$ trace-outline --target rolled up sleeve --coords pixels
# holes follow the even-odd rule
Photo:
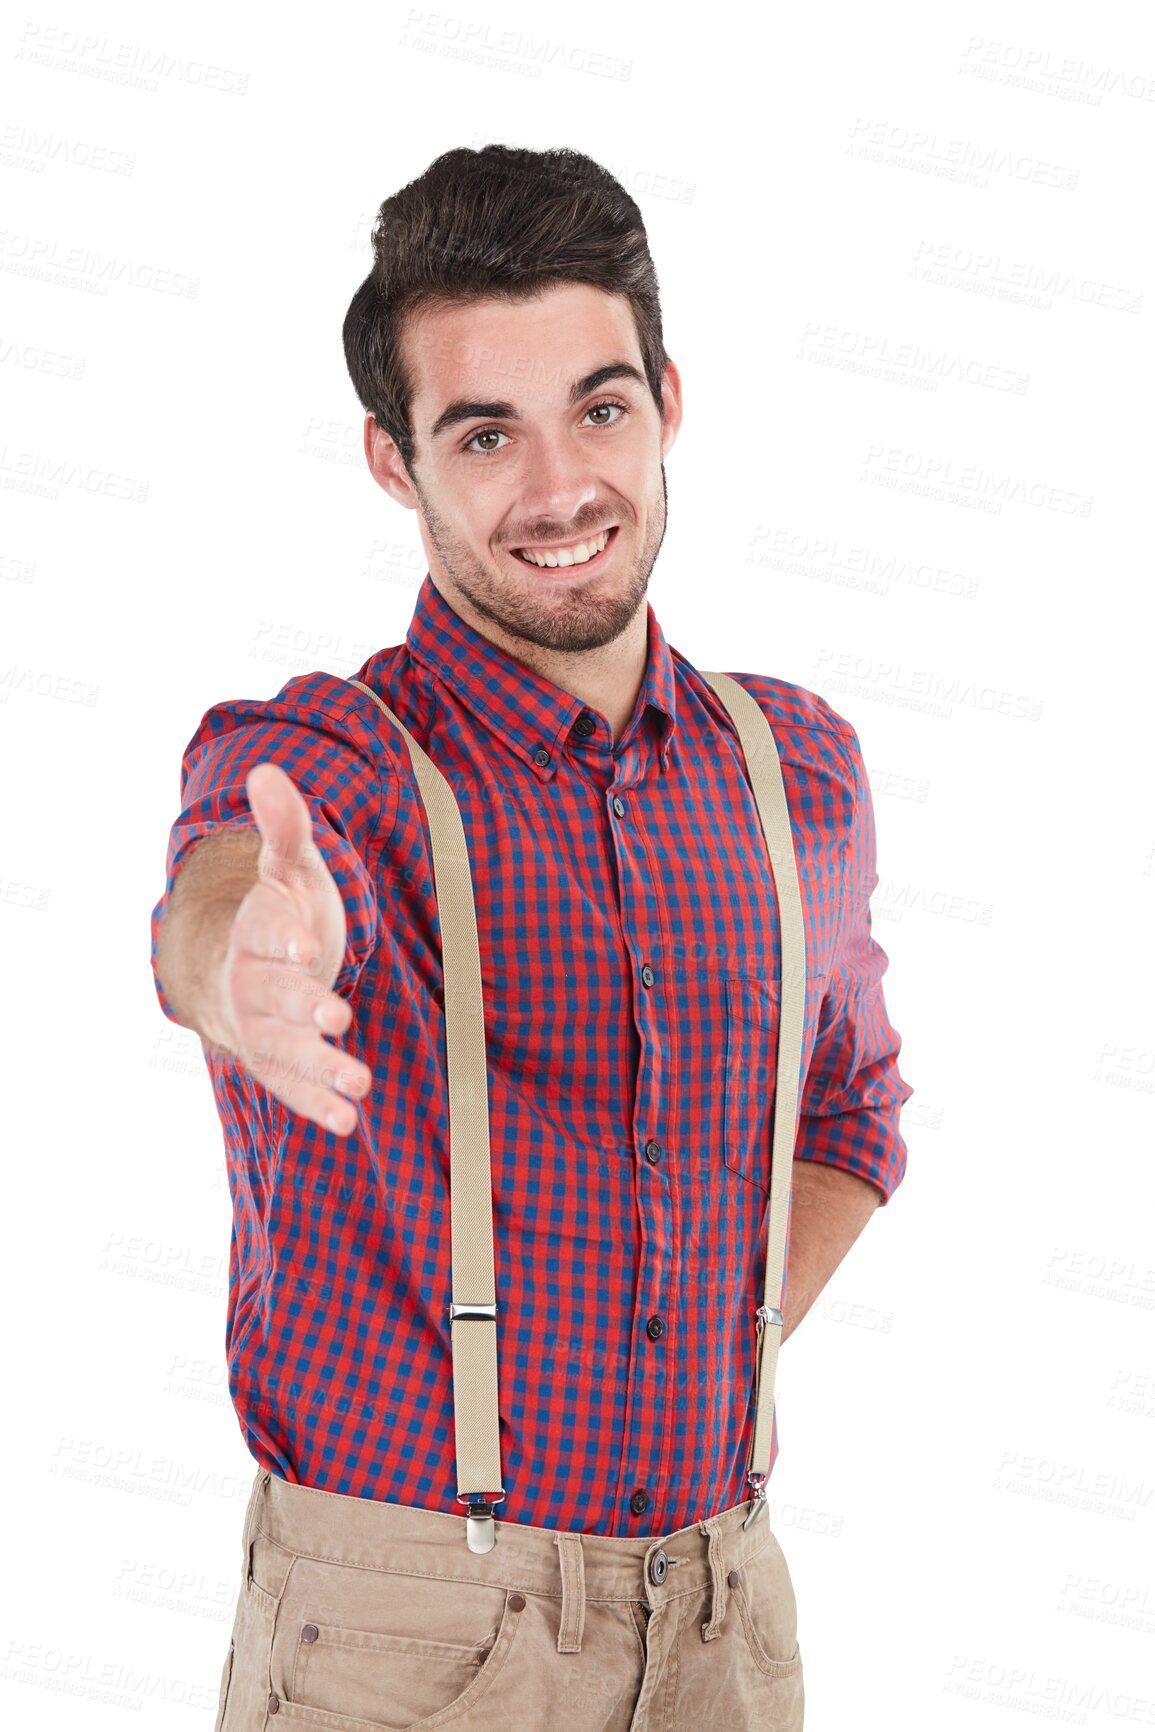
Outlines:
[[[249,770],[258,763],[272,760],[289,775],[310,809],[314,839],[343,897],[346,920],[346,949],[333,991],[349,997],[378,940],[380,915],[369,859],[370,844],[381,820],[386,781],[372,758],[370,739],[340,694],[341,683],[329,675],[306,675],[290,681],[275,698],[267,701],[239,700],[215,705],[206,712],[183,753],[180,784],[180,811],[169,832],[164,891],[151,912],[151,963],[156,996],[166,1018],[178,1021],[156,968],[160,930],[180,871],[195,843],[221,828],[256,829],[244,784]],[[316,689],[319,685],[339,689],[334,693]]]
[[[899,1128],[900,1110],[914,1092],[897,1067],[902,1042],[888,1015],[881,981],[889,965],[886,953],[871,934],[870,898],[878,882],[873,802],[857,734],[849,723],[838,717],[856,793],[847,860],[848,904],[842,944],[823,999],[815,1045],[802,1090],[796,1158],[832,1165],[871,1183],[880,1192],[881,1204],[887,1203],[904,1176],[908,1152]]]

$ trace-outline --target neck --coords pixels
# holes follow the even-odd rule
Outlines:
[[[564,652],[551,649],[513,637],[502,643],[507,652],[608,720],[615,746],[632,715],[645,674],[647,646],[644,616],[639,631],[633,626],[610,645],[581,652]]]
[[[457,586],[452,586],[451,605],[472,627],[515,659],[604,717],[610,725],[614,745],[631,718],[645,674],[647,657],[647,609],[643,603],[625,629],[612,642],[585,650],[562,650],[507,632],[495,621],[479,613]]]

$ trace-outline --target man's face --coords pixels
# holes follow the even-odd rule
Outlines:
[[[366,452],[375,477],[397,500],[418,510],[423,544],[435,585],[467,620],[471,610],[507,637],[565,653],[594,649],[617,639],[640,610],[667,523],[664,460],[681,422],[680,379],[672,362],[663,380],[664,424],[649,391],[628,302],[587,285],[553,286],[536,299],[510,303],[488,300],[422,313],[406,323],[403,342],[415,385],[411,414],[416,446],[412,476],[405,471],[393,441],[366,418]],[[590,552],[606,529],[610,539],[591,561],[553,565],[529,563],[518,550]],[[618,366],[631,368],[635,376],[593,377]]]

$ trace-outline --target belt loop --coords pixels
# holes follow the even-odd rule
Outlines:
[[[580,1533],[556,1533],[553,1542],[558,1546],[562,1581],[562,1597],[561,1618],[557,1646],[558,1652],[580,1652],[585,1616],[584,1558]]]
[[[256,1514],[259,1496],[270,1476],[269,1470],[259,1467],[255,1475],[244,1522],[242,1543],[243,1549],[242,1582],[245,1587],[249,1585],[252,1575],[252,1543],[254,1535]]]
[[[700,1522],[698,1530],[709,1537],[709,1560],[712,1584],[712,1606],[710,1619],[702,1624],[702,1640],[708,1641],[719,1636],[727,1607],[727,1583],[722,1567],[722,1537],[717,1518],[711,1517]]]

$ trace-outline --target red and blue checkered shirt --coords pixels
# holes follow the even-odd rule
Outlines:
[[[764,1291],[777,1032],[779,924],[765,844],[734,723],[706,679],[667,641],[648,602],[648,663],[632,717],[615,744],[605,717],[507,654],[460,618],[425,575],[405,644],[376,651],[357,672],[403,721],[450,783],[461,813],[472,866],[486,1012],[504,1520],[569,1531],[642,1536],[675,1530],[743,1500],[753,1416],[757,1310]],[[208,709],[186,749],[164,893],[152,913],[152,964],[162,1010],[176,1020],[155,969],[158,928],[182,862],[197,839],[223,825],[252,825],[244,777],[257,761],[275,760],[300,789],[347,909],[347,949],[336,985],[355,1013],[343,1042],[375,1075],[352,1135],[339,1139],[284,1106],[229,1057],[204,1048],[223,1131],[233,1210],[226,1335],[229,1387],[246,1443],[259,1464],[292,1483],[459,1515],[451,1365],[449,1156],[440,932],[426,819],[403,738],[366,693],[322,671],[289,679],[275,698],[225,701]],[[899,1110],[909,1097],[881,985],[888,958],[871,935],[869,900],[878,877],[872,800],[855,729],[814,692],[769,676],[736,672],[774,728],[794,830],[805,922],[807,977],[798,1158],[834,1165],[891,1195],[906,1169]]]

